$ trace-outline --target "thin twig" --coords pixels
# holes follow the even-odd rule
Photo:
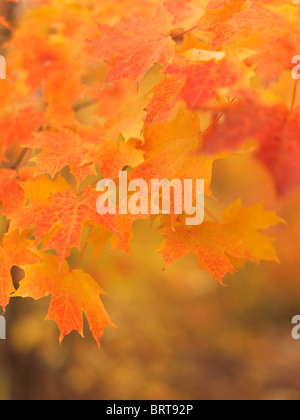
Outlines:
[[[18,170],[27,154],[30,149],[26,148],[22,150],[22,152],[14,164],[11,169],[16,170]]]
[[[97,186],[98,182],[102,179],[100,179],[96,181],[95,180],[92,184],[91,183],[88,187],[92,188],[96,186]],[[80,197],[82,193],[83,193],[86,188],[84,188],[84,189],[80,191],[76,194],[78,198],[79,197]]]
[[[218,220],[205,206],[205,211],[208,215],[210,217],[216,222],[220,223],[220,220]]]
[[[4,233],[5,234],[9,231],[10,223],[8,219],[7,218],[5,226]]]
[[[78,258],[76,262],[72,268],[69,270],[71,271],[75,270],[78,266],[82,260],[86,251],[88,244],[88,239],[89,239],[91,235],[93,230],[93,225],[90,229],[84,245]]]
[[[179,34],[173,35],[172,38],[173,39],[179,38],[180,37],[198,28],[200,26],[198,25],[196,26],[194,26],[194,27]]]
[[[211,129],[215,127],[216,124],[220,121],[224,114],[224,112],[222,112],[206,130],[202,133],[203,135],[210,131]],[[230,105],[234,103],[236,99],[236,97],[235,97],[231,100],[228,99]]]

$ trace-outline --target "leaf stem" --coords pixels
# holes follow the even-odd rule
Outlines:
[[[173,34],[172,39],[175,39],[180,37],[198,28],[200,26],[198,25],[195,26],[190,29],[183,32],[179,34],[174,35]]]
[[[88,187],[92,188],[96,186],[97,186],[97,185],[100,180],[100,179],[96,181],[95,180],[92,184],[91,183]],[[83,192],[84,192],[85,188],[82,190],[80,191],[76,194],[79,198],[80,196]]]
[[[8,232],[10,225],[10,223],[8,219],[7,218],[4,230],[4,234],[6,234]]]
[[[77,260],[73,267],[69,270],[71,271],[75,270],[78,266],[82,260],[86,251],[88,244],[88,240],[91,235],[93,230],[93,226],[91,226],[87,237],[85,243]]]
[[[29,158],[29,151],[32,149],[24,148],[22,151],[22,152],[18,158],[17,159],[12,168],[14,170],[18,170],[20,167],[26,156],[28,156],[27,159],[26,164]]]
[[[202,134],[206,134],[208,132],[213,128],[214,128],[216,124],[220,121],[224,114],[224,112],[220,113],[219,115],[214,121]],[[228,101],[229,105],[233,104],[235,102],[236,98],[235,96],[233,99],[229,99],[228,97]]]
[[[218,220],[205,206],[205,211],[211,219],[212,219],[216,222],[220,223],[220,220]]]

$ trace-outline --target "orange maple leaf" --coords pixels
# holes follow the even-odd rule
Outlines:
[[[39,259],[30,248],[32,247],[33,241],[27,240],[28,232],[24,232],[20,235],[17,231],[15,231],[5,236],[0,247],[0,305],[4,311],[9,302],[11,295],[11,293],[15,291],[12,280],[10,271],[13,266],[19,266],[29,264],[34,264],[39,262]]]
[[[163,3],[173,18],[172,22],[174,27],[182,28],[183,27],[187,28],[192,25],[199,20],[204,13],[204,8],[207,4],[207,0],[167,0]]]
[[[173,41],[169,35],[171,28],[171,18],[165,7],[160,5],[152,16],[134,12],[131,17],[123,19],[113,27],[107,25],[99,24],[99,33],[88,40],[88,51],[94,61],[106,61],[110,69],[107,76],[107,82],[117,81],[123,78],[131,78],[139,83],[154,63],[158,62],[164,67],[170,63],[174,55]]]
[[[35,172],[37,176],[44,174],[50,174],[52,178],[65,167],[69,166],[72,173],[76,176],[79,183],[89,175],[96,174],[95,170],[91,164],[92,161],[86,163],[89,165],[83,163],[88,152],[90,144],[85,142],[79,135],[71,130],[66,129],[62,129],[58,131],[46,131],[37,133],[27,141],[23,141],[21,145],[35,149],[40,149],[41,151],[34,159],[37,165]],[[82,175],[81,173],[81,166],[86,166]]]
[[[300,16],[299,9],[295,8],[291,9],[288,8],[278,11],[267,8],[263,1],[259,2],[251,0],[246,1],[242,0],[232,0],[221,10],[206,10],[206,14],[200,19],[198,29],[207,33],[207,41],[213,50],[222,47],[229,50],[233,47],[243,46],[254,52],[245,61],[246,65],[255,66],[255,70],[261,77],[263,85],[268,87],[270,83],[277,81],[284,70],[290,68],[291,58],[298,53],[298,48],[300,40],[300,32],[298,23]],[[260,42],[263,38],[264,42]]]
[[[132,139],[126,142],[122,141],[120,144],[106,139],[101,139],[98,145],[94,145],[90,147],[88,155],[86,157],[86,161],[92,161],[95,163],[101,163],[100,173],[106,178],[110,179],[114,179],[118,177],[120,172],[127,166],[135,167],[143,161],[143,152],[136,149],[137,143],[142,143]]]
[[[145,143],[142,149],[145,154],[145,161],[134,169],[131,174],[131,178],[137,178],[144,179],[150,183],[152,179],[168,179],[172,180],[177,179],[184,181],[184,179],[205,179],[205,195],[212,195],[210,188],[213,162],[220,157],[220,155],[208,156],[199,153],[199,144],[202,144],[202,138],[199,117],[182,108],[173,121],[166,123],[161,123],[149,128],[145,132]]]
[[[26,143],[32,136],[32,132],[36,131],[39,126],[43,124],[45,120],[43,112],[38,112],[29,107],[30,108],[24,108],[18,111],[18,113],[14,114],[11,113],[3,115],[0,119],[1,140],[1,144],[7,146],[11,145],[15,142],[18,142],[19,144]]]
[[[217,98],[219,89],[226,88],[229,92],[236,86],[241,84],[243,77],[241,72],[236,64],[226,59],[216,61],[212,59],[208,61],[201,61],[189,60],[183,57],[179,57],[169,66],[163,71],[169,75],[152,90],[153,96],[146,109],[147,115],[144,126],[144,128],[161,122],[168,121],[180,100],[184,100],[191,111],[196,111],[208,105]]]
[[[224,276],[228,273],[232,273],[236,271],[233,262],[232,257],[237,260],[242,261],[249,259],[258,262],[262,260],[271,260],[279,262],[275,251],[272,246],[272,239],[259,233],[258,231],[283,222],[275,213],[265,211],[260,203],[249,209],[243,209],[240,200],[228,208],[224,214],[224,222],[204,222],[202,225],[190,228],[179,224],[172,228],[166,228],[160,232],[167,238],[158,249],[163,255],[167,265],[168,265],[190,253],[195,254],[198,260],[201,269],[210,272],[212,276],[222,284]]]
[[[25,201],[24,193],[22,188],[16,179],[17,175],[16,171],[8,169],[0,169],[0,202],[2,205],[2,214],[8,215],[15,211],[19,208],[24,205]]]
[[[60,270],[57,257],[45,254],[42,256],[43,262],[32,266],[24,266],[25,277],[20,283],[18,291],[13,295],[25,298],[31,297],[37,300],[49,295],[52,295],[49,311],[46,319],[52,320],[56,322],[60,331],[60,342],[73,330],[78,331],[83,338],[83,313],[86,314],[92,333],[99,347],[104,328],[107,326],[114,326],[107,313],[99,296],[105,293],[92,277],[81,270],[70,271],[69,266],[65,260]]]
[[[23,230],[35,226],[35,246],[37,247],[43,238],[47,235],[46,241],[43,245],[43,249],[55,249],[61,264],[69,255],[72,247],[81,248],[81,237],[84,224],[85,221],[93,221],[105,227],[110,231],[118,235],[115,219],[113,215],[109,215],[100,216],[96,210],[96,204],[99,194],[88,187],[82,194],[82,200],[70,190],[54,194],[50,197],[48,201],[38,202],[33,202],[24,208],[20,209],[13,215],[12,222],[12,229],[17,228]]]
[[[185,84],[186,80],[185,75],[171,75],[163,80],[157,85],[152,90],[153,96],[151,100],[147,106],[145,110],[147,113],[143,129],[149,126],[168,121],[175,109],[177,104],[180,99],[180,95]]]
[[[165,73],[176,75],[180,77],[184,76],[186,81],[184,86],[179,95],[179,99],[183,99],[191,110],[195,110],[199,109],[210,102],[217,97],[218,89],[223,88],[233,88],[237,83],[241,81],[239,69],[238,69],[236,64],[225,59],[216,62],[212,60],[207,62],[195,62],[180,58],[165,69]]]

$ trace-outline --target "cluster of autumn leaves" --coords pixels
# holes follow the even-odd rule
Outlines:
[[[242,150],[260,161],[271,174],[279,194],[286,194],[300,184],[299,158],[300,109],[296,107],[296,84],[292,101],[271,89],[291,68],[291,59],[300,49],[300,10],[295,1],[241,0],[220,1],[198,0],[125,0],[98,2],[91,0],[24,0],[17,5],[16,22],[0,21],[12,30],[12,36],[6,46],[7,80],[1,82],[0,132],[0,196],[3,231],[0,255],[0,304],[4,311],[12,296],[40,298],[52,294],[48,317],[58,324],[62,339],[74,329],[83,334],[83,311],[87,316],[91,330],[99,346],[104,327],[112,324],[99,297],[104,292],[90,275],[68,263],[72,248],[83,249],[82,236],[88,231],[87,242],[93,245],[96,258],[106,242],[129,253],[133,223],[146,215],[99,215],[96,211],[96,182],[103,177],[113,179],[126,167],[131,178],[154,179],[205,179],[206,196],[215,198],[210,189],[214,162]],[[183,218],[161,217],[162,244],[159,249],[168,265],[190,253],[196,254],[201,269],[208,270],[221,284],[226,273],[232,273],[245,261],[278,260],[270,238],[260,231],[283,221],[274,213],[264,209],[261,203],[245,209],[239,201],[229,207],[220,221],[208,212],[202,226],[186,227]],[[13,265],[25,270],[25,277],[15,291],[10,272]]]

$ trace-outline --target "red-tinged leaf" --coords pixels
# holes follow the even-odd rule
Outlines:
[[[257,92],[252,94],[243,91],[239,93],[240,99],[233,104],[224,106],[217,110],[223,114],[222,122],[214,125],[204,136],[204,151],[215,153],[221,150],[236,150],[244,143],[249,140],[257,140],[259,148],[256,155],[266,166],[272,174],[279,192],[285,194],[291,189],[300,185],[300,172],[299,168],[300,152],[299,131],[300,133],[300,110],[291,111],[282,103],[273,103],[268,101],[268,98],[260,98]]]
[[[199,30],[207,32],[207,39],[212,49],[217,49],[223,46],[230,49],[241,45],[254,53],[244,60],[250,66],[255,66],[255,70],[261,77],[264,86],[269,86],[270,83],[278,80],[284,70],[289,69],[291,64],[291,57],[299,53],[298,48],[300,40],[300,31],[298,23],[300,16],[299,10],[295,8],[289,9],[288,7],[284,9],[278,10],[267,8],[264,2],[237,0],[233,0],[223,6],[225,7],[221,10],[206,10],[206,15],[199,21]],[[260,42],[262,38],[265,42]]]
[[[135,167],[143,161],[143,152],[136,149],[137,140],[131,139],[127,142],[122,141],[119,145],[115,142],[101,138],[98,145],[94,145],[89,148],[89,152],[86,158],[87,161],[92,161],[95,163],[101,163],[100,172],[105,178],[114,179],[119,176],[119,172],[123,170],[126,166]]]
[[[177,179],[184,181],[184,179],[205,179],[205,194],[212,195],[210,188],[213,162],[222,156],[218,155],[206,156],[198,152],[200,143],[202,145],[202,138],[199,118],[195,115],[182,108],[172,122],[158,124],[146,130],[145,135],[145,143],[142,149],[145,153],[145,162],[135,168],[131,175],[132,178],[144,179],[150,183],[152,179],[168,179],[172,180]]]
[[[102,225],[110,231],[118,235],[115,219],[113,215],[100,216],[96,210],[96,204],[99,194],[89,188],[83,192],[81,199],[71,191],[66,191],[52,195],[47,202],[33,202],[25,208],[19,210],[13,215],[12,228],[17,228],[23,230],[35,226],[35,246],[37,247],[44,237],[47,235],[47,243],[43,244],[43,249],[55,249],[59,258],[60,263],[69,256],[72,247],[81,248],[81,238],[84,222],[90,220]]]
[[[200,19],[204,13],[204,8],[207,4],[207,0],[165,0],[164,5],[172,17],[173,15],[173,27],[183,28],[187,29]]]
[[[23,144],[30,140],[32,136],[32,132],[35,132],[44,122],[44,116],[41,112],[37,112],[30,108],[25,108],[20,110],[17,114],[7,114],[1,117],[0,120],[1,144],[8,146],[13,144],[14,142],[18,142],[19,144]]]
[[[174,53],[173,42],[169,35],[171,28],[171,18],[165,7],[159,6],[152,16],[134,12],[130,18],[126,18],[122,20],[113,27],[101,24],[99,25],[99,33],[88,41],[88,49],[91,56],[94,61],[106,61],[110,69],[107,76],[107,82],[117,81],[123,78],[131,78],[139,83],[154,63],[158,62],[164,67],[169,64],[173,57]]]
[[[52,178],[65,167],[69,166],[72,172],[76,177],[76,174],[79,183],[89,175],[96,173],[91,164],[92,160],[87,163],[91,163],[84,171],[82,175],[80,172],[80,168],[84,162],[89,149],[90,144],[86,143],[79,135],[71,130],[65,129],[61,129],[60,131],[42,132],[38,133],[32,138],[25,142],[22,142],[23,146],[41,150],[41,152],[34,158],[37,165],[35,172],[37,176],[45,174],[50,174]]]
[[[223,88],[233,88],[239,82],[241,82],[241,74],[239,68],[237,68],[236,64],[225,59],[220,61],[196,62],[180,58],[164,70],[166,73],[180,77],[185,77],[185,83],[179,95],[178,94],[179,99],[183,99],[191,110],[196,110],[206,105],[216,98],[218,94],[218,89]]]
[[[14,212],[19,208],[24,205],[25,201],[24,193],[22,188],[19,184],[16,179],[17,175],[16,171],[8,169],[0,169],[0,204],[2,204],[2,213],[6,215],[10,215],[13,211]]]
[[[25,273],[25,279],[21,281],[20,287],[14,295],[25,298],[31,297],[37,300],[49,295],[52,296],[47,319],[52,320],[57,323],[60,331],[60,342],[69,334],[73,331],[78,331],[81,336],[83,336],[83,313],[85,313],[87,318],[93,335],[99,347],[104,328],[107,326],[114,326],[103,306],[100,295],[106,294],[92,277],[81,270],[70,271],[68,264],[64,262],[60,271],[57,256],[43,254],[43,262],[30,267],[24,267]]]
[[[154,125],[159,123],[168,121],[170,117],[175,109],[177,104],[180,99],[180,95],[185,84],[186,80],[185,75],[171,75],[165,79],[155,87],[152,91],[153,97],[145,110],[147,114],[144,125],[144,128]]]

